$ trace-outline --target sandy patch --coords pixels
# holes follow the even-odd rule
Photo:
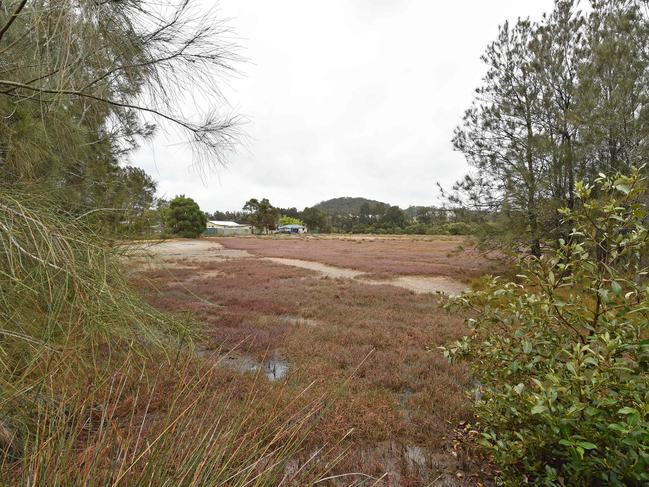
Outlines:
[[[364,273],[363,272],[351,269],[342,268],[319,263],[317,262],[294,259],[269,257],[262,259],[282,264],[312,270],[329,277],[336,278],[354,278]]]
[[[326,277],[355,279],[365,284],[372,285],[388,285],[407,289],[416,293],[442,293],[450,295],[456,295],[460,294],[468,289],[464,283],[445,276],[401,276],[396,278],[384,280],[377,280],[358,278],[364,274],[364,272],[352,269],[338,267],[305,260],[269,257],[263,259],[277,263],[291,266],[303,268],[315,271]]]
[[[168,240],[157,243],[135,244],[130,247],[136,255],[149,256],[166,260],[186,259],[198,261],[208,261],[223,260],[233,258],[251,257],[252,255],[244,250],[228,249],[224,248],[221,244],[213,241],[200,239],[190,239],[186,240]]]
[[[439,292],[450,295],[456,295],[460,294],[468,289],[467,285],[461,282],[445,276],[402,276],[387,282],[391,285],[405,288],[417,293],[437,293]]]

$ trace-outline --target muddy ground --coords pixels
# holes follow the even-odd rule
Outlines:
[[[244,387],[254,382],[269,391],[332,398],[330,409],[310,435],[306,446],[313,449],[342,440],[349,452],[337,468],[338,473],[362,472],[376,479],[367,485],[478,485],[489,481],[482,464],[474,459],[457,440],[471,420],[467,396],[475,386],[465,366],[448,364],[436,347],[460,338],[465,331],[462,317],[448,315],[439,307],[439,293],[457,294],[466,289],[469,281],[490,269],[494,262],[482,259],[463,239],[404,239],[224,238],[220,239],[175,240],[154,244],[138,244],[132,277],[154,306],[190,317],[202,326],[203,337],[197,345],[197,354],[207,360],[213,360]],[[335,485],[350,485],[344,476]]]

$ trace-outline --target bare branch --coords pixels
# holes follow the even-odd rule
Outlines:
[[[0,41],[2,38],[17,18],[18,16],[25,6],[28,0],[21,0],[11,17],[10,17],[6,23],[0,30]]]

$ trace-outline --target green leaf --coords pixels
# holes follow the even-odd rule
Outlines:
[[[627,185],[620,183],[615,185],[615,189],[627,195],[630,193],[631,190]]]
[[[618,413],[621,414],[626,415],[635,414],[639,414],[639,413],[636,409],[629,407],[624,407],[620,409],[619,408]]]
[[[532,408],[531,411],[532,414],[540,414],[548,410],[547,406],[543,404],[538,404]]]
[[[602,301],[606,304],[609,300],[609,295],[608,290],[604,289],[599,289],[598,292]]]
[[[586,450],[590,450],[597,449],[597,446],[590,442],[580,441],[576,443],[577,445]]]

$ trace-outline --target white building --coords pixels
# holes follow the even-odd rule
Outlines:
[[[247,235],[253,233],[250,225],[241,224],[231,221],[213,221],[211,220],[207,222],[205,233],[207,235]]]
[[[302,234],[307,232],[306,227],[302,225],[292,224],[286,225],[277,226],[276,233],[281,233]]]

